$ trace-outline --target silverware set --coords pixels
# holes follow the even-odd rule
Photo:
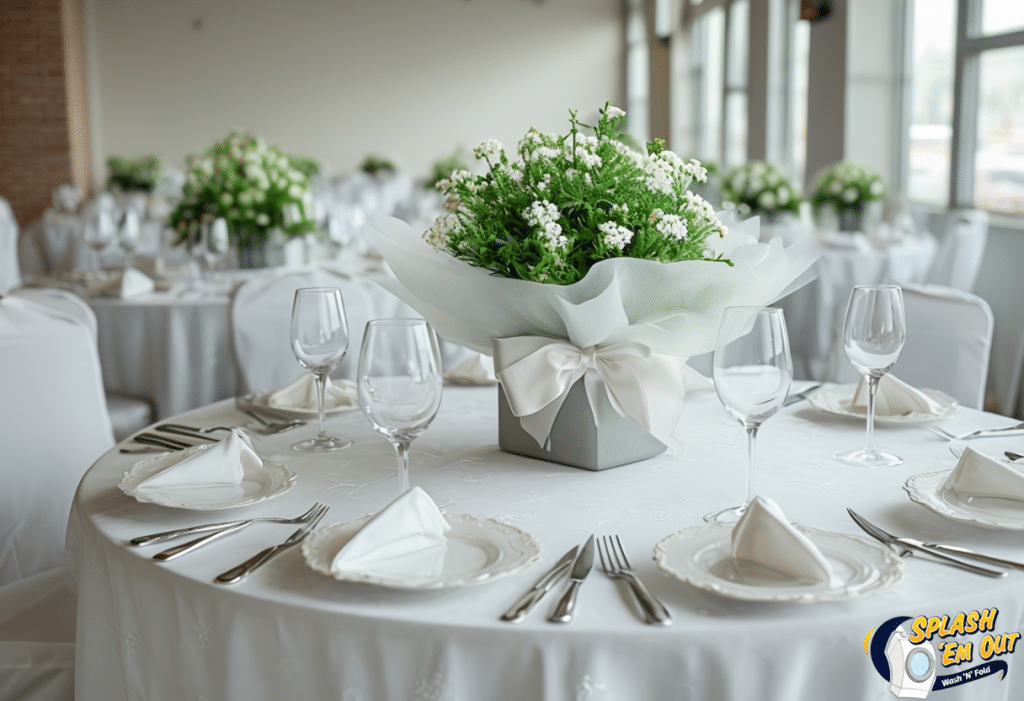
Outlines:
[[[954,434],[934,425],[927,428],[933,433],[948,440],[970,440],[974,438],[993,437],[1001,437],[1024,434],[1024,423],[1020,423],[1012,426],[990,429],[985,429],[970,431],[958,434]]]
[[[591,535],[581,549],[575,545],[532,587],[528,590],[500,616],[500,620],[516,623],[521,622],[558,580],[568,573],[568,585],[547,619],[551,622],[566,623],[571,621],[576,609],[576,601],[579,590],[593,566],[595,550],[599,553],[603,571],[612,579],[622,579],[628,583],[643,612],[646,623],[658,625],[671,625],[671,617],[667,610],[646,588],[631,569],[619,536],[604,536],[598,541]]]
[[[183,450],[197,445],[171,436],[181,436],[195,441],[216,442],[221,439],[207,435],[220,431],[230,432],[233,428],[225,426],[203,428],[171,423],[165,423],[153,427],[153,430],[161,433],[145,432],[133,437],[133,441],[143,444],[147,447],[137,449],[121,448],[120,452],[125,454],[153,452],[165,452]],[[255,428],[247,428],[246,430],[263,435],[273,435],[304,426],[306,422],[299,420],[282,421],[272,417],[264,417],[251,408],[239,409],[257,421],[260,425]]]

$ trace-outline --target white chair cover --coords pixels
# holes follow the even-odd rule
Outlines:
[[[988,214],[980,210],[963,209],[950,212],[946,220],[946,230],[935,259],[929,269],[925,279],[926,284],[943,285],[969,293],[973,291],[981,266],[987,241],[988,223]]]
[[[8,202],[0,196],[0,295],[21,285],[21,276],[18,255],[18,243],[19,231],[17,222]]]
[[[306,372],[298,363],[291,350],[290,339],[291,313],[295,290],[307,287],[335,287],[340,289],[347,316],[350,338],[346,355],[330,377],[354,380],[357,374],[360,349],[367,321],[382,318],[421,317],[413,309],[369,278],[363,277],[348,279],[323,270],[317,270],[278,277],[257,278],[240,286],[233,297],[230,314],[237,375],[241,383],[240,392],[257,392],[275,389],[290,383]],[[467,348],[441,342],[440,347],[443,363],[446,369],[454,367],[472,354]]]
[[[76,597],[68,574],[62,566],[0,587],[0,699],[24,701],[71,701],[74,695],[75,634],[76,630]]]
[[[67,516],[78,482],[90,465],[114,444],[111,425],[106,409],[95,339],[86,325],[73,317],[10,294],[0,299],[0,388],[4,388],[0,409],[0,546],[0,585],[62,565]]]
[[[903,293],[907,326],[907,340],[900,357],[892,370],[893,374],[915,387],[937,389],[956,399],[961,405],[976,409],[983,408],[994,322],[990,306],[979,297],[947,287],[929,286],[904,286]]]
[[[144,400],[107,392],[105,396],[107,411],[110,417],[115,440],[120,441],[132,435],[152,423],[154,411],[152,405]],[[95,313],[81,297],[69,291],[51,288],[22,288],[12,291],[13,295],[36,302],[77,319],[88,327],[94,339],[97,338],[98,328]]]

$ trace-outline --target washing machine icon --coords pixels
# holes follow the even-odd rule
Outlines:
[[[937,671],[935,651],[929,643],[914,644],[909,641],[909,635],[901,625],[891,634],[885,648],[885,654],[889,662],[890,674],[890,692],[898,698],[912,698],[925,699],[932,688]]]

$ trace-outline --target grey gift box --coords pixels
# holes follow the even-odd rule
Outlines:
[[[498,386],[499,418],[499,447],[507,452],[589,470],[601,470],[643,460],[663,453],[668,448],[631,417],[619,415],[611,405],[605,392],[598,399],[599,426],[595,420],[582,378],[573,384],[554,421],[547,447],[541,447],[533,437],[523,429],[518,418],[512,412],[502,386]]]

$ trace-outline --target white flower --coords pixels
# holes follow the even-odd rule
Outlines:
[[[233,196],[229,192],[225,192],[221,194],[220,200],[223,205],[227,207],[231,206],[234,200]]]
[[[875,180],[870,186],[870,191],[872,195],[877,197],[882,195],[884,189],[881,181]]]
[[[737,211],[740,216],[746,216],[750,214],[752,210],[749,204],[745,203],[740,203],[737,207]]]
[[[555,221],[562,215],[557,207],[547,200],[539,200],[533,202],[529,208],[523,211],[522,215],[528,224],[539,229],[540,234],[549,249],[554,250],[565,246],[568,242],[567,238],[562,234],[562,226]]]
[[[633,238],[634,232],[624,227],[613,222],[604,222],[598,226],[598,229],[605,234],[603,241],[607,246],[617,248],[621,251]]]
[[[843,191],[842,196],[843,201],[852,204],[858,199],[859,193],[857,189],[853,187],[848,187]]]
[[[618,107],[609,105],[605,111],[605,116],[611,119],[625,116],[626,112]]]
[[[603,162],[602,158],[598,155],[590,152],[582,146],[577,146],[575,153],[577,160],[582,161],[584,165],[591,168],[600,167]]]
[[[445,251],[449,244],[451,234],[458,232],[461,228],[461,223],[458,218],[454,213],[448,213],[439,217],[429,229],[424,233],[423,237],[431,246],[440,251]]]
[[[842,184],[838,181],[833,181],[829,187],[830,192],[834,194],[838,194],[843,190]]]
[[[777,204],[775,195],[770,191],[764,191],[758,198],[757,203],[759,208],[766,210],[774,210]]]
[[[592,177],[591,177],[590,173],[584,173],[583,179],[586,186],[588,187],[592,187],[593,185]]]
[[[288,193],[291,197],[296,198],[302,197],[303,189],[297,184],[291,184],[288,189]]]
[[[779,205],[784,205],[789,203],[790,197],[790,191],[784,186],[777,189],[777,197]]]
[[[494,165],[500,162],[500,156],[503,150],[503,145],[498,141],[493,139],[489,139],[481,144],[473,151],[477,159],[485,160],[490,165]]]
[[[269,216],[265,213],[260,213],[256,218],[257,224],[261,226],[267,226],[270,222]]]
[[[657,223],[654,228],[667,238],[673,238],[677,240],[681,240],[686,238],[688,234],[688,229],[686,220],[679,216],[674,214],[669,214],[663,216]]]

